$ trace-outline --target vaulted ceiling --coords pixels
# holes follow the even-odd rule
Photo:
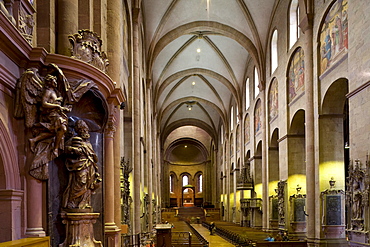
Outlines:
[[[148,55],[148,77],[152,82],[154,92],[155,110],[159,120],[159,126],[164,143],[169,133],[176,133],[176,139],[192,140],[205,144],[204,137],[196,136],[189,137],[189,131],[182,132],[180,126],[193,126],[195,130],[199,128],[208,133],[210,139],[217,143],[217,133],[222,123],[225,130],[229,129],[228,119],[231,103],[237,105],[242,110],[244,85],[248,63],[256,64],[259,74],[263,75],[265,68],[264,61],[271,20],[275,7],[275,0],[144,0],[145,33]]]

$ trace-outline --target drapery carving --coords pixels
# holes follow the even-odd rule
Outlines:
[[[24,118],[27,133],[33,135],[29,140],[29,147],[34,156],[29,171],[30,175],[37,179],[42,180],[48,179],[48,163],[60,155],[64,149],[64,140],[68,127],[68,118],[67,114],[72,110],[72,105],[77,102],[88,90],[96,86],[93,82],[86,80],[81,80],[72,82],[68,82],[61,69],[56,64],[48,64],[46,76],[43,77],[38,74],[38,69],[34,68],[30,68],[26,70],[18,81],[16,87],[15,107],[14,116],[17,118]]]
[[[352,160],[349,169],[349,176],[347,177],[347,181],[346,202],[347,206],[350,211],[351,224],[350,228],[354,230],[364,230],[364,211],[368,209],[369,205],[369,186],[370,179],[368,169],[368,161],[366,161],[366,169],[362,168],[360,160],[356,159],[354,165]]]
[[[98,172],[98,158],[89,140],[90,137],[88,125],[82,120],[78,120],[75,125],[74,129],[76,134],[67,141],[65,151],[67,155],[66,162],[66,166],[69,173],[69,178],[68,185],[64,193],[62,207],[69,209],[91,209],[91,196],[100,185],[102,180],[100,175]]]

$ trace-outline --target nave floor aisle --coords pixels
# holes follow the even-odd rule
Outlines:
[[[212,247],[230,247],[235,246],[229,242],[221,237],[215,234],[214,235],[210,235],[209,230],[204,227],[200,224],[192,224],[193,227],[209,242],[209,246]]]

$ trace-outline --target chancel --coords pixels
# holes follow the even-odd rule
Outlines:
[[[369,247],[370,211],[369,197],[370,189],[370,99],[369,95],[370,77],[370,4],[365,0],[275,0],[263,1],[241,0],[14,0],[0,0],[0,216],[0,246],[181,246],[256,246]]]

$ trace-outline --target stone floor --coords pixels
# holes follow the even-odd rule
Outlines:
[[[210,235],[209,230],[204,227],[200,224],[192,224],[193,227],[209,242],[209,246],[212,247],[228,247],[235,246],[229,242],[221,237],[215,234],[216,235]]]

